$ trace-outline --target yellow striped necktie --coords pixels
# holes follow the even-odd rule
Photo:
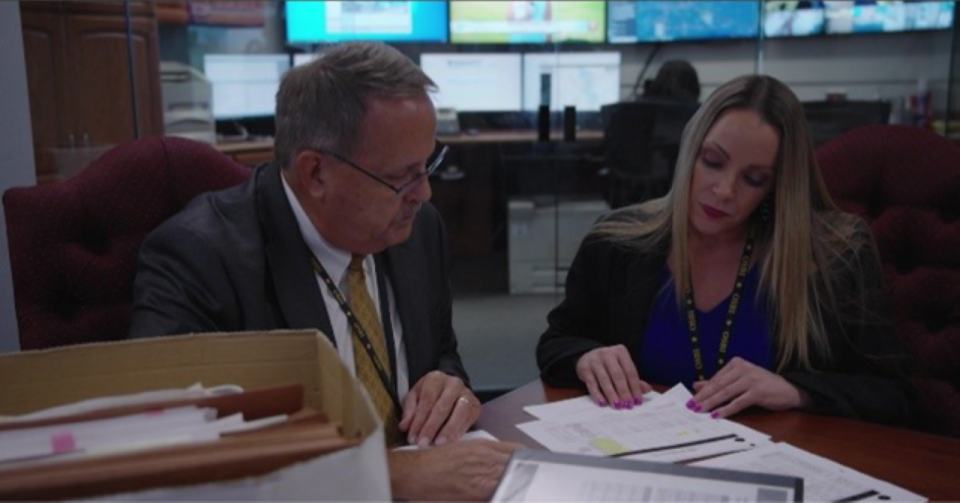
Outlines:
[[[397,443],[399,436],[397,412],[390,394],[378,374],[377,369],[370,357],[376,357],[389,376],[392,382],[396,382],[390,371],[390,360],[383,330],[375,305],[366,286],[365,276],[363,266],[364,255],[354,254],[348,268],[348,279],[349,305],[357,320],[367,333],[372,351],[368,351],[358,335],[351,329],[353,343],[355,371],[358,379],[364,384],[384,424],[387,443],[391,445]],[[388,316],[389,312],[382,315]]]

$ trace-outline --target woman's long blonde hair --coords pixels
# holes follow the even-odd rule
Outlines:
[[[757,245],[761,275],[759,292],[767,298],[772,330],[778,349],[777,365],[780,370],[794,361],[810,370],[813,355],[826,359],[830,356],[824,319],[825,311],[838,312],[837,291],[840,287],[831,268],[840,259],[849,260],[850,239],[855,230],[856,218],[838,212],[821,178],[804,113],[797,98],[785,84],[769,76],[750,75],[737,78],[719,87],[700,108],[685,127],[671,189],[667,196],[617,211],[621,218],[608,218],[592,231],[624,245],[652,250],[669,247],[669,262],[678,266],[673,269],[674,285],[685,285],[689,280],[688,256],[689,196],[692,173],[707,133],[720,116],[729,110],[752,110],[779,133],[780,140],[775,169],[775,186],[771,191],[772,217],[767,225],[758,224]],[[682,301],[677,287],[677,302]]]

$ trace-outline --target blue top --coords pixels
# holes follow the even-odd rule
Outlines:
[[[676,301],[674,285],[666,264],[660,274],[660,289],[654,301],[641,345],[638,372],[645,382],[669,385],[681,382],[691,389],[696,378],[689,332],[685,323],[686,315]],[[771,370],[773,365],[769,329],[764,298],[757,299],[758,273],[754,267],[747,272],[740,304],[737,311],[726,357],[727,362],[738,356],[759,366]],[[705,375],[708,379],[716,373],[720,339],[730,300],[730,294],[709,312],[696,311],[696,316]]]

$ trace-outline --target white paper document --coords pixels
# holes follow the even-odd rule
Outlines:
[[[874,478],[835,462],[784,443],[775,443],[752,450],[728,455],[693,463],[694,466],[721,468],[752,472],[759,472],[794,476],[804,478],[804,499],[808,501],[879,501],[922,502],[927,500],[923,497],[881,480]]]
[[[521,430],[548,449],[554,452],[623,457],[670,462],[680,461],[747,449],[770,443],[767,435],[729,421],[712,419],[708,414],[695,413],[684,406],[691,395],[681,384],[667,392],[629,410],[614,410],[581,400],[569,401],[552,409],[537,409],[535,413],[544,415],[544,419],[517,425]]]
[[[542,404],[525,406],[523,410],[528,413],[539,419],[549,420],[556,418],[571,418],[582,413],[589,414],[596,413],[597,409],[604,409],[597,405],[589,395],[586,395],[575,398]],[[661,394],[652,391],[643,395],[643,404],[648,404]],[[640,406],[634,406],[635,409]]]
[[[3,417],[2,421],[30,421],[83,413],[113,407],[143,404],[174,400],[201,398],[205,396],[214,396],[243,393],[243,389],[235,385],[223,385],[204,388],[201,383],[196,383],[187,388],[181,388],[150,391],[125,395],[100,397],[50,408],[19,416]]]
[[[517,451],[513,456],[491,501],[496,502],[566,501],[589,502],[707,501],[728,502],[779,502],[800,501],[803,482],[796,478],[764,474],[746,474],[723,470],[709,470],[677,465],[625,461],[615,459],[547,453],[540,451]]]
[[[0,470],[6,467],[15,466],[17,462],[44,461],[63,461],[91,455],[113,454],[153,448],[212,441],[218,440],[222,434],[248,431],[280,423],[287,419],[286,415],[271,416],[247,422],[240,413],[218,418],[216,409],[191,406],[182,406],[109,418],[28,428],[0,431]]]

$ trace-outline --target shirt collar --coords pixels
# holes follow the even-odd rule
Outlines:
[[[281,173],[281,178],[286,196],[295,217],[302,236],[309,249],[321,263],[335,285],[339,285],[351,260],[352,254],[344,250],[335,247],[322,237],[311,221],[284,177]]]

